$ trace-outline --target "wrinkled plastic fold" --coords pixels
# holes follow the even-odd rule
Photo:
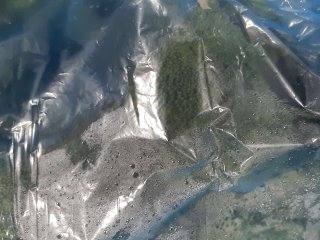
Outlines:
[[[229,0],[81,0],[34,1],[12,0],[18,4],[0,3],[0,239],[44,240],[63,239],[77,240],[220,239],[320,239],[320,178],[319,122],[320,110],[319,5],[317,1]]]

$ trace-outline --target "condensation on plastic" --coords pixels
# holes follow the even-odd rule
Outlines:
[[[320,89],[319,68],[319,13],[320,5],[315,1],[232,0],[228,1],[201,0],[199,5],[196,1],[142,0],[68,1],[46,1],[26,17],[21,27],[13,24],[6,26],[15,33],[1,36],[0,49],[0,153],[2,169],[9,169],[6,178],[12,180],[13,198],[1,195],[1,209],[9,208],[10,212],[1,212],[1,239],[49,240],[58,239],[93,240],[114,239],[320,239],[319,135]]]

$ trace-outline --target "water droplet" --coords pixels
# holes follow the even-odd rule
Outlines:
[[[135,178],[138,178],[139,176],[140,175],[136,172],[134,172],[132,176]]]

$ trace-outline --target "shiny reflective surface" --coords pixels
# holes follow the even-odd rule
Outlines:
[[[62,0],[45,2],[28,8],[22,22],[12,17],[12,24],[0,26],[0,63],[0,190],[0,239],[91,239],[138,239],[318,239],[320,222],[319,153],[319,44],[319,7],[317,1],[280,1],[266,0],[194,1],[144,0],[138,1],[89,0]]]

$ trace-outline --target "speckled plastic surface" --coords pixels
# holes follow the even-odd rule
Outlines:
[[[320,142],[320,79],[319,75],[320,57],[319,5],[317,1],[233,0],[220,1],[216,0],[78,0],[34,1],[13,0],[0,3],[0,239],[47,240],[61,239],[76,240],[161,240],[300,239],[313,240],[320,239]]]

